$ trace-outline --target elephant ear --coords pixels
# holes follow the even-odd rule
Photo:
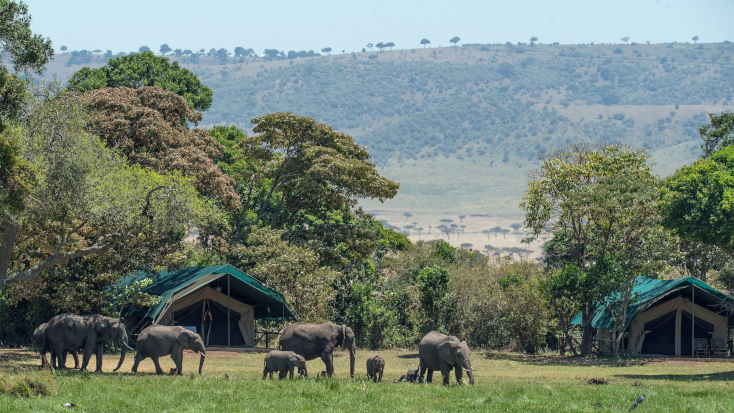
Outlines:
[[[189,336],[188,331],[184,331],[179,334],[177,338],[177,342],[183,346],[187,346],[189,342]]]
[[[94,328],[99,334],[104,335],[109,328],[109,321],[103,318],[99,317],[95,319],[93,326]]]
[[[455,362],[455,343],[447,341],[438,346],[437,350],[439,358],[440,358],[450,365],[454,366]]]
[[[299,359],[298,354],[294,353],[293,353],[289,356],[289,360],[296,365],[300,364],[299,363]]]

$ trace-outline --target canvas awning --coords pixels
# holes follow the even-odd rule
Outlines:
[[[120,316],[129,317],[159,319],[171,305],[182,298],[214,283],[228,282],[231,298],[252,307],[254,319],[278,321],[294,319],[292,312],[281,294],[265,286],[255,279],[243,273],[231,265],[222,265],[206,267],[187,267],[174,272],[162,271],[151,277],[149,273],[141,272],[131,275],[120,281],[119,285],[127,285],[136,280],[148,277],[153,279],[153,283],[141,291],[145,293],[162,297],[158,305],[151,307],[130,306],[123,309]]]

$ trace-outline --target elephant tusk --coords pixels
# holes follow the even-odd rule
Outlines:
[[[472,369],[470,370],[462,366],[461,368],[465,371],[470,372],[472,370],[474,369]]]
[[[133,351],[135,350],[128,345],[129,344],[123,343],[125,346],[126,347],[130,350],[134,350]]]
[[[206,357],[206,354],[202,352],[201,355],[201,357]]]

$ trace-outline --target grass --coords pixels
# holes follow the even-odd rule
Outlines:
[[[116,364],[114,356],[106,356],[102,374],[85,373],[72,370],[55,372],[52,381],[58,392],[53,395],[38,397],[19,397],[5,393],[0,394],[0,412],[25,411],[61,411],[63,403],[75,403],[84,412],[207,411],[385,411],[434,412],[445,411],[546,411],[568,412],[627,411],[643,388],[647,397],[637,411],[663,412],[680,411],[733,412],[734,404],[731,398],[734,364],[727,362],[692,362],[680,360],[630,360],[615,361],[603,359],[581,360],[554,356],[532,357],[496,352],[473,352],[472,363],[476,369],[475,386],[443,386],[437,382],[419,385],[394,382],[399,376],[418,364],[416,352],[378,351],[387,361],[383,382],[377,384],[366,381],[364,361],[373,352],[359,351],[355,379],[348,378],[348,357],[343,353],[335,354],[335,379],[277,380],[261,380],[263,354],[228,354],[232,357],[218,357],[211,351],[202,376],[196,375],[197,359],[194,354],[184,360],[183,377],[155,376],[151,360],[144,361],[138,374],[129,373],[133,359],[129,356],[119,373],[110,373]],[[32,352],[0,351],[0,380],[19,380],[24,377],[52,377],[49,373],[38,372],[38,359]],[[324,368],[322,362],[315,360],[307,363],[313,378]],[[591,378],[607,380],[608,384],[588,385]],[[167,371],[174,363],[166,357],[161,366]]]

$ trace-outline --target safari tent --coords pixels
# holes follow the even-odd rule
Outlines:
[[[637,298],[629,308],[623,330],[628,333],[622,342],[620,347],[625,354],[636,355],[652,355],[693,356],[693,339],[728,339],[728,327],[732,325],[732,319],[722,305],[734,306],[734,299],[726,294],[693,277],[689,277],[672,280],[659,280],[640,277],[634,291]],[[613,318],[603,306],[596,311],[592,320],[592,327],[596,329],[600,353],[613,353],[612,330],[614,323]],[[582,325],[581,313],[572,320],[572,324]]]
[[[124,308],[121,314],[129,334],[137,334],[150,324],[177,325],[187,328],[201,335],[206,345],[254,347],[255,341],[255,320],[288,320],[294,318],[291,311],[281,294],[266,287],[255,279],[243,273],[231,265],[205,267],[188,267],[174,272],[162,271],[152,276],[141,272],[132,275],[121,281],[120,285],[127,285],[131,282],[144,277],[153,278],[153,283],[141,291],[148,294],[160,296],[162,300],[154,307],[145,307],[133,306]]]

